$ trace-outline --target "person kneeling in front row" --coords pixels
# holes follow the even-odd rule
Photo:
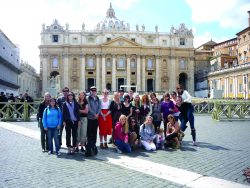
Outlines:
[[[116,123],[114,133],[114,140],[115,144],[117,147],[116,149],[118,153],[122,153],[122,152],[126,153],[130,153],[131,151],[131,147],[129,143],[128,142],[128,128],[127,117],[125,115],[121,115],[118,122]]]

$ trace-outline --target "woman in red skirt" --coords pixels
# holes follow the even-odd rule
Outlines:
[[[111,135],[112,133],[112,119],[111,115],[110,106],[111,101],[108,97],[109,92],[107,91],[109,90],[105,89],[103,91],[103,97],[101,100],[101,111],[98,119],[99,125],[99,130],[100,144],[100,148],[102,149],[106,149],[108,148],[107,141],[107,135]]]

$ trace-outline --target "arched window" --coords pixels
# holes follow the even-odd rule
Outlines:
[[[73,68],[77,68],[77,58],[74,58],[73,61]]]
[[[130,64],[131,68],[136,68],[136,66],[135,59],[131,59],[131,60]]]
[[[54,57],[52,63],[52,68],[58,68],[58,58],[56,57]]]

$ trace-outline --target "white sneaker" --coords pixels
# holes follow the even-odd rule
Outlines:
[[[57,156],[61,156],[61,153],[59,152],[56,153]]]
[[[48,155],[51,155],[53,153],[50,151],[48,151]]]
[[[117,146],[116,149],[117,153],[122,154],[122,151],[120,149],[119,150]]]
[[[193,141],[193,146],[197,146],[197,142],[195,141]]]

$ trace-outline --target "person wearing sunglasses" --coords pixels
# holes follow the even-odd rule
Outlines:
[[[194,110],[193,106],[191,102],[191,95],[187,92],[189,91],[184,90],[183,86],[180,84],[178,84],[176,88],[178,96],[181,96],[177,98],[177,105],[179,106],[181,114],[180,113],[179,118],[181,122],[181,130],[184,132],[186,130],[187,126],[187,122],[189,122],[191,130],[191,133],[193,141],[193,145],[196,146],[197,146],[196,137],[196,131],[194,125]]]

